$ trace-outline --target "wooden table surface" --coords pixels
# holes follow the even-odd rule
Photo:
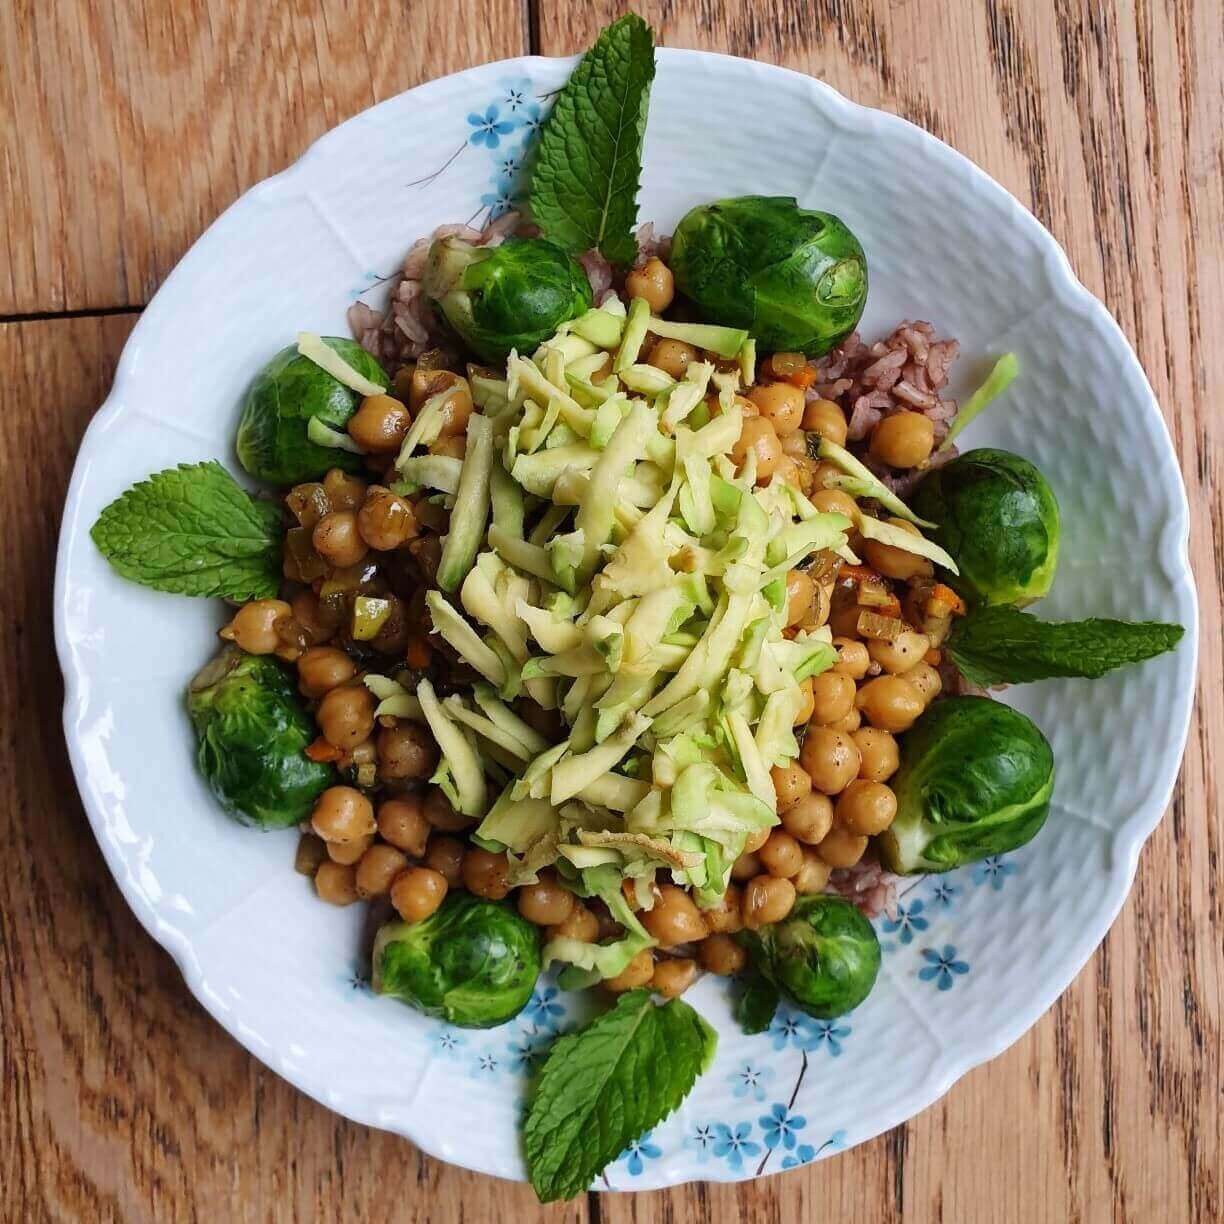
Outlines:
[[[1224,1221],[1222,821],[1224,714],[1221,614],[1224,541],[1224,20],[1219,0],[808,0],[652,0],[641,7],[664,43],[749,55],[808,71],[862,102],[902,113],[969,155],[1028,204],[1065,246],[1079,275],[1117,317],[1150,375],[1180,455],[1194,515],[1192,550],[1202,612],[1201,684],[1184,767],[1169,813],[1143,852],[1135,888],[1103,947],[1051,1012],[1005,1055],[968,1075],[924,1115],[836,1159],[742,1187],[692,1186],[654,1194],[594,1196],[542,1212],[524,1187],[464,1173],[421,1156],[404,1141],[340,1120],[280,1081],[224,1034],[191,998],[171,961],[140,929],[108,875],[78,802],[62,742],[49,602],[56,532],[75,449],[141,308],[200,231],[243,190],[289,163],[319,134],[364,107],[435,76],[498,57],[580,51],[620,5],[559,0],[371,0],[359,9],[338,0],[13,0],[0,6],[0,421],[0,504],[13,531],[0,553],[6,639],[0,669],[0,843],[8,848],[0,864],[0,1220],[445,1220],[750,1221]]]

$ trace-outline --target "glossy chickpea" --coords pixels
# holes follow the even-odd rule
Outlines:
[[[774,828],[765,843],[757,853],[762,864],[770,875],[780,878],[790,878],[797,872],[802,862],[802,849],[798,841],[783,828]]]
[[[918,663],[908,671],[902,673],[902,678],[914,688],[920,695],[925,705],[929,705],[942,690],[942,681],[938,671],[926,661]]]
[[[315,804],[311,818],[311,826],[315,834],[328,843],[346,843],[356,841],[373,834],[376,828],[372,804],[362,792],[352,787],[340,785],[331,787],[322,792]]]
[[[801,430],[797,430],[780,436],[780,444],[784,454],[797,461],[806,458],[808,454],[808,448],[807,435]]]
[[[742,907],[742,917],[745,927],[752,931],[780,921],[788,915],[795,902],[796,890],[790,879],[779,878],[768,875],[760,875],[749,881],[743,892]]]
[[[812,786],[810,777],[801,767],[793,762],[782,766],[774,766],[771,770],[771,779],[773,783],[776,797],[776,811],[783,816],[811,794]]]
[[[741,908],[742,892],[736,884],[730,883],[717,905],[701,911],[708,929],[713,933],[732,934],[741,929],[742,925]]]
[[[822,860],[831,868],[848,868],[856,865],[861,859],[866,850],[868,843],[868,837],[856,833],[835,823],[829,833],[816,849]]]
[[[418,922],[430,916],[438,909],[448,892],[448,883],[441,874],[427,867],[416,866],[407,868],[394,879],[389,889],[391,903],[402,919],[409,923]]]
[[[822,892],[828,884],[831,868],[820,856],[814,847],[805,847],[803,863],[793,879],[797,894],[810,895]]]
[[[429,452],[440,457],[457,459],[461,461],[466,457],[466,436],[461,435],[441,436],[429,445]]]
[[[333,689],[349,682],[356,675],[356,666],[353,661],[344,651],[328,646],[314,646],[306,650],[297,660],[299,688],[303,695],[313,699],[320,698]]]
[[[412,367],[408,380],[407,402],[414,417],[427,400],[456,385],[460,377],[455,372],[442,368],[429,368],[419,363]],[[398,394],[403,395],[401,380],[397,377],[395,388]]]
[[[813,677],[813,713],[810,720],[819,725],[827,725],[845,717],[854,706],[856,688],[854,679],[830,669]]]
[[[459,888],[462,884],[462,863],[465,851],[465,844],[456,838],[436,834],[429,837],[423,863],[440,874],[447,880],[449,888]]]
[[[843,447],[847,438],[847,421],[843,410],[831,400],[821,398],[807,402],[803,412],[802,429]]]
[[[382,838],[393,847],[416,859],[425,855],[430,833],[430,826],[423,813],[423,804],[420,795],[409,795],[401,797],[386,799],[380,804],[377,813],[377,829]]]
[[[761,873],[762,869],[759,859],[755,853],[745,852],[740,855],[732,866],[731,873],[732,880],[741,882],[752,878]]]
[[[693,346],[682,341],[664,338],[657,341],[650,351],[647,364],[659,369],[674,379],[679,380],[683,378],[691,362],[697,360],[698,352]]]
[[[787,606],[787,626],[799,625],[810,613],[815,591],[815,587],[809,575],[803,570],[795,569],[787,573],[786,580]]]
[[[782,817],[782,826],[796,841],[809,845],[816,845],[826,836],[833,823],[833,802],[827,795],[819,792],[812,792]]]
[[[570,915],[575,904],[574,895],[558,883],[555,874],[541,871],[537,883],[521,886],[516,893],[517,910],[525,919],[539,926],[555,926],[564,922]]]
[[[378,777],[385,781],[426,778],[433,772],[438,760],[438,749],[427,727],[411,721],[400,721],[394,727],[382,727],[377,735]]]
[[[851,734],[860,728],[862,721],[862,715],[856,706],[852,706],[846,715],[839,719],[825,725],[830,729],[847,734]]]
[[[358,862],[355,875],[357,893],[364,899],[388,895],[393,880],[408,867],[408,860],[403,852],[385,843],[378,843],[369,847]]]
[[[441,404],[440,411],[441,420],[438,438],[458,437],[466,432],[469,420],[474,410],[474,405],[469,384],[465,378],[452,374],[453,381],[450,385],[450,392]]]
[[[807,677],[800,684],[800,702],[793,719],[793,726],[802,726],[807,724],[811,719],[814,709],[813,677]]]
[[[508,863],[505,853],[495,853],[473,846],[464,855],[462,866],[462,881],[467,890],[478,896],[493,900],[502,900],[510,890],[508,875]]]
[[[332,689],[322,697],[316,713],[316,719],[322,735],[333,746],[342,750],[351,750],[369,738],[374,726],[375,700],[367,688],[359,684],[349,684]]]
[[[770,421],[779,437],[793,433],[799,429],[804,416],[804,395],[801,389],[787,382],[760,383],[745,394],[757,407],[761,418]]]
[[[364,500],[366,489],[365,481],[338,468],[332,468],[325,474],[322,485],[329,507],[331,511],[356,511]]]
[[[895,675],[908,672],[921,662],[931,645],[926,635],[910,630],[904,630],[892,640],[869,639],[866,644],[870,658],[879,664],[884,672]]]
[[[246,653],[257,655],[272,654],[283,645],[277,626],[292,616],[292,609],[289,603],[278,599],[263,599],[247,603],[238,610],[229,624],[222,629],[219,636],[234,643]]]
[[[744,853],[754,854],[758,852],[768,839],[770,832],[770,828],[761,828],[749,832],[746,836],[744,848]]]
[[[354,841],[344,842],[329,842],[326,847],[328,856],[333,862],[344,865],[356,865],[364,855],[374,844],[374,835],[367,835]]]
[[[703,939],[708,935],[709,930],[699,910],[687,892],[674,885],[662,885],[654,905],[649,911],[642,911],[638,914],[643,925],[660,946],[665,948]]]
[[[690,958],[672,958],[659,958],[655,964],[649,986],[652,991],[667,999],[679,997],[691,986],[698,976],[697,960]]]
[[[546,939],[569,938],[585,942],[595,942],[599,932],[599,923],[592,911],[576,898],[572,898],[573,903],[566,918],[546,930]]]
[[[673,301],[675,289],[673,275],[669,267],[658,257],[651,257],[641,266],[630,271],[626,277],[625,286],[627,295],[631,298],[640,298],[646,301],[653,315],[661,315]]]
[[[351,438],[365,453],[379,455],[397,452],[411,424],[411,419],[407,405],[388,394],[365,397],[358,409],[349,420],[346,427]]]
[[[732,447],[731,457],[737,468],[742,469],[746,462],[749,451],[754,452],[756,457],[756,479],[759,484],[765,483],[772,477],[782,456],[780,444],[775,430],[771,422],[760,417],[753,417],[745,420],[739,438]]]
[[[355,565],[363,559],[368,551],[368,545],[359,532],[357,515],[351,510],[331,512],[323,517],[312,531],[312,544],[319,555],[330,565],[341,568]]]
[[[858,777],[874,782],[884,782],[895,773],[899,765],[899,750],[896,739],[887,731],[872,727],[865,727],[853,732],[853,738],[859,750],[861,761]]]
[[[740,971],[746,963],[747,958],[745,950],[727,934],[715,933],[699,944],[697,950],[698,958],[702,968],[711,973],[722,976],[730,976]]]
[[[855,703],[869,723],[874,727],[894,733],[908,730],[926,708],[923,699],[917,690],[900,676],[882,675],[869,681],[858,690]]]
[[[621,973],[604,980],[603,985],[609,992],[620,993],[646,986],[650,981],[654,972],[654,956],[652,950],[647,948],[636,954]]]
[[[800,763],[811,778],[815,789],[827,795],[837,794],[857,776],[860,764],[859,752],[849,735],[819,726],[809,726],[801,751]]]
[[[456,810],[440,787],[434,786],[427,792],[424,803],[424,815],[431,826],[442,832],[458,832],[470,826],[472,822],[471,818]]]
[[[363,541],[372,549],[379,551],[392,551],[417,535],[419,530],[412,509],[406,500],[382,486],[371,486],[357,517],[357,527]]]
[[[833,644],[838,652],[838,660],[831,670],[856,680],[861,680],[866,676],[870,666],[871,660],[867,644],[848,637],[834,637]]]
[[[917,577],[930,577],[934,572],[932,562],[916,554],[876,540],[863,540],[862,550],[867,563],[883,576],[898,580],[907,581]],[[890,524],[915,535],[921,534],[915,525],[897,517],[885,520]]]
[[[353,866],[339,864],[327,859],[320,864],[314,876],[314,883],[318,897],[324,902],[338,906],[345,906],[355,903],[359,898],[356,886],[356,870]]]
[[[872,432],[869,444],[869,454],[895,469],[908,469],[916,467],[929,458],[934,444],[934,422],[920,412],[905,410],[888,415],[876,425]]]
[[[892,825],[897,811],[897,800],[893,791],[883,783],[864,779],[856,779],[842,792],[837,801],[835,814],[837,823],[851,832],[866,836],[873,836],[883,832]]]
[[[854,499],[842,490],[831,488],[819,488],[811,494],[809,499],[814,507],[822,513],[834,513],[842,515],[856,524],[859,520],[861,513]]]

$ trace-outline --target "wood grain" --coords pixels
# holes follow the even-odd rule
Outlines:
[[[1077,0],[664,0],[638,6],[667,43],[729,51],[804,69],[861,101],[903,113],[961,149],[1028,203],[1067,248],[1078,274],[1120,320],[1153,382],[1182,461],[1193,510],[1192,559],[1201,592],[1203,683],[1173,809],[1144,850],[1134,891],[1101,951],[1051,1013],[1002,1058],[970,1074],[940,1103],[903,1127],[829,1162],[740,1187],[694,1186],[656,1194],[601,1196],[542,1212],[525,1189],[439,1165],[400,1141],[334,1117],[271,1075],[227,1037],[191,999],[171,961],[143,933],[113,885],[83,817],[64,755],[48,609],[56,527],[75,447],[106,386],[135,313],[0,324],[1,504],[18,530],[0,553],[5,648],[0,665],[0,832],[9,851],[0,872],[0,1220],[459,1220],[778,1221],[854,1218],[875,1221],[1210,1222],[1224,1219],[1224,897],[1221,892],[1224,675],[1224,355],[1216,338],[1224,304],[1224,22],[1218,2],[1081,3]],[[0,316],[141,306],[196,234],[243,188],[290,162],[319,133],[369,103],[431,76],[528,49],[556,55],[582,49],[620,5],[508,0],[377,0],[356,11],[338,1],[268,5],[246,0],[14,1],[0,10],[0,150]]]

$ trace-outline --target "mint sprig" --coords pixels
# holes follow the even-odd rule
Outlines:
[[[1156,622],[1133,622],[1095,618],[1071,622],[1046,622],[1012,607],[985,607],[971,613],[956,624],[946,646],[954,662],[969,682],[982,686],[1017,683],[1060,677],[1097,678],[1116,668],[1143,661],[1173,649],[1184,635],[1183,626]]]
[[[630,264],[637,256],[634,233],[650,87],[655,73],[654,44],[651,28],[639,17],[631,13],[606,28],[561,89],[549,117],[543,125],[531,175],[530,209],[544,236],[573,253],[596,249],[613,263]]]
[[[525,1122],[524,1139],[529,1178],[542,1203],[571,1197],[586,1190],[594,1178],[631,1143],[675,1110],[713,1058],[717,1039],[713,1029],[689,1006],[678,999],[657,1007],[646,990],[624,993],[613,1008],[578,1033],[559,1038],[546,1060]]]
[[[96,545],[119,575],[143,585],[171,593],[242,600],[275,596],[279,583],[282,535],[277,507],[255,500],[240,487],[220,464],[213,461],[164,470],[133,486],[104,509],[90,532]]]
[[[772,1022],[780,1001],[778,988],[754,968],[747,974],[742,988],[734,1003],[734,1015],[743,1032],[750,1035],[766,1031]]]

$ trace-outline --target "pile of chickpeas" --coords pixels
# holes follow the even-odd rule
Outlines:
[[[365,672],[422,672],[458,686],[472,678],[430,633],[423,597],[436,571],[446,517],[435,505],[391,491],[391,466],[414,415],[428,397],[450,392],[434,453],[462,458],[472,401],[469,385],[442,353],[397,371],[390,393],[364,399],[347,428],[365,454],[372,481],[334,469],[322,481],[297,485],[284,498],[293,521],[284,545],[285,598],[256,601],[240,608],[221,634],[251,654],[273,654],[296,666],[300,691],[310,704],[320,733],[307,755],[331,762],[355,784],[334,785],[320,796],[298,846],[295,867],[312,878],[319,898],[337,906],[384,897],[407,923],[427,918],[455,888],[498,901],[510,893],[507,858],[465,840],[475,822],[456,812],[438,787],[427,785],[439,758],[427,727],[394,717],[375,718],[376,700],[362,682]],[[659,946],[642,952],[605,987],[616,992],[646,985],[668,998],[682,994],[702,970],[726,975],[743,968],[746,953],[732,935],[785,919],[799,896],[825,891],[833,871],[855,867],[896,816],[897,800],[888,783],[899,766],[898,736],[909,728],[940,691],[939,648],[958,609],[956,597],[935,582],[930,561],[852,532],[848,543],[865,564],[851,567],[829,552],[787,576],[787,635],[830,625],[838,660],[830,670],[804,681],[798,761],[772,769],[780,825],[750,837],[719,906],[700,910],[685,888],[661,883],[639,918]],[[865,510],[831,481],[838,474],[811,454],[821,437],[844,445],[848,423],[838,403],[804,395],[815,374],[802,354],[777,353],[761,364],[760,381],[739,399],[746,423],[731,457],[741,466],[753,451],[760,484],[779,474],[802,490],[818,510],[844,514],[858,528]],[[621,931],[601,901],[582,901],[546,870],[514,892],[518,912],[552,936],[602,942]],[[882,420],[867,443],[872,456],[898,470],[920,466],[933,451],[934,427],[923,414],[901,411]],[[626,291],[660,313],[673,303],[674,283],[666,264],[654,257],[627,276]],[[695,359],[732,367],[678,340],[648,340],[644,360],[679,380]],[[378,600],[384,615],[373,633],[354,637],[354,601],[362,595]],[[520,699],[519,713],[547,735],[564,734],[556,715]],[[626,882],[625,896],[637,910],[636,892]]]

